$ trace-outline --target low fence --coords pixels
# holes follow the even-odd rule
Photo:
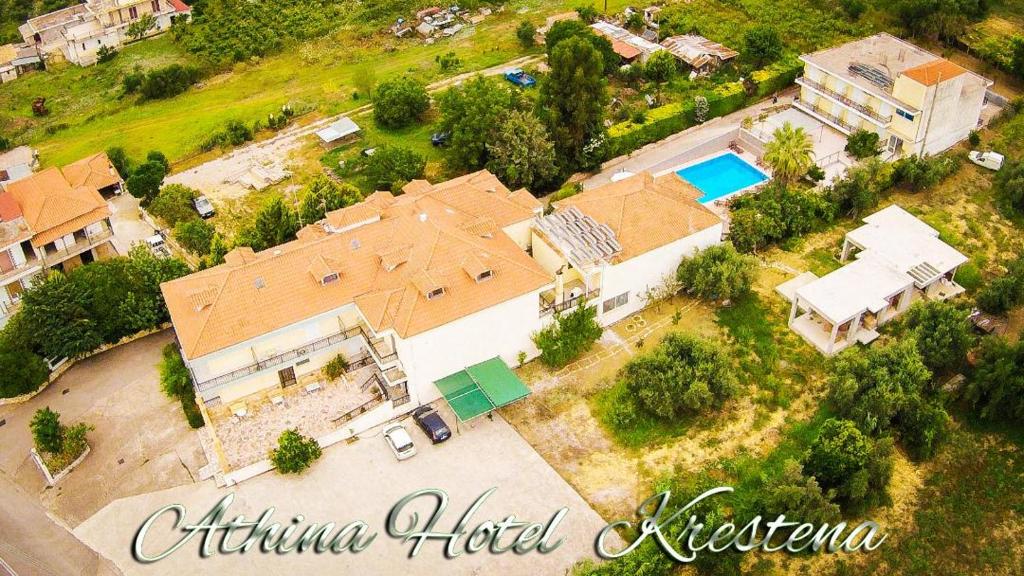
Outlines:
[[[32,448],[30,453],[31,457],[41,471],[48,486],[54,486],[65,477],[86,458],[91,451],[91,447],[87,444],[85,449],[81,455],[80,455],[64,469],[53,475],[46,465],[42,458],[38,453],[35,448]]]

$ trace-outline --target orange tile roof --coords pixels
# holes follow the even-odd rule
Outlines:
[[[17,201],[29,226],[35,235],[32,239],[32,244],[38,248],[65,234],[71,233],[110,216],[109,206],[95,188],[86,186],[72,187],[58,168],[49,168],[24,179],[8,184],[7,188]]]
[[[121,178],[104,151],[88,157],[79,160],[62,168],[63,175],[72,187],[88,186],[99,190],[121,183]]]
[[[695,200],[701,196],[701,192],[672,173],[655,179],[651,174],[646,172],[585,191],[556,203],[558,209],[573,206],[596,221],[609,225],[623,249],[614,261],[624,261],[721,223],[721,218]]]
[[[530,219],[535,211],[525,206],[537,203],[508,190],[489,173],[481,172],[393,198],[382,220],[321,237],[304,233],[305,238],[256,254],[249,253],[229,254],[226,263],[161,285],[180,342],[188,358],[197,358],[354,302],[374,331],[394,329],[402,338],[412,336],[551,284],[551,277],[505,233],[482,238],[462,230],[462,225],[484,215],[505,226]],[[321,258],[340,279],[326,284],[318,283],[308,271],[323,268]],[[424,276],[446,290],[444,296],[428,300],[421,290]],[[492,269],[495,277],[479,283],[468,275],[462,264],[472,262],[472,269]],[[197,310],[195,294],[217,294],[210,303]],[[388,198],[382,195],[367,200],[374,203]]]
[[[926,86],[931,86],[937,84],[941,81],[949,80],[967,72],[964,68],[946,59],[939,58],[935,60],[904,70],[902,74],[919,83]]]
[[[615,40],[613,39],[611,43],[614,52],[624,59],[631,60],[639,56],[641,52],[639,49],[627,43],[620,40]]]

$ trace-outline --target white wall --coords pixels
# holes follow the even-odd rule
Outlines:
[[[648,288],[660,285],[666,276],[674,276],[678,266],[683,257],[692,255],[695,251],[720,243],[722,239],[723,226],[721,223],[695,234],[610,267],[605,270],[600,302],[598,304],[599,321],[604,326],[614,323],[643,308],[646,303],[643,296]],[[607,313],[603,311],[603,301],[629,291],[628,303]]]
[[[539,290],[489,308],[404,340],[396,338],[396,349],[408,377],[408,384],[413,406],[434,401],[442,396],[434,385],[435,381],[477,363],[499,356],[511,367],[518,365],[517,355],[522,351],[531,359],[539,354],[531,339],[531,335],[542,328],[551,317],[539,318]]]
[[[923,120],[923,153],[933,155],[943,151],[968,137],[969,133],[977,127],[984,101],[986,89],[985,83],[972,74],[962,74],[954,80],[939,84],[935,93],[934,113],[927,113]]]

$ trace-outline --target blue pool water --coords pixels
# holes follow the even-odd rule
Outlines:
[[[705,194],[698,200],[702,203],[706,203],[767,180],[768,176],[736,155],[730,152],[679,170],[675,173],[696,187]]]

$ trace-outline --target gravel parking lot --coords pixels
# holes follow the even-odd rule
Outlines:
[[[117,500],[76,528],[75,535],[114,561],[127,574],[245,573],[298,574],[562,574],[578,559],[594,556],[594,540],[605,522],[502,418],[482,419],[454,434],[449,441],[433,447],[410,419],[405,421],[419,452],[412,460],[396,461],[377,428],[349,445],[338,444],[325,450],[323,457],[301,476],[284,476],[273,471],[230,488],[217,489],[211,481]],[[304,525],[334,521],[340,526],[356,520],[365,521],[377,539],[361,553],[215,555],[204,560],[197,554],[200,538],[194,539],[171,556],[154,564],[139,564],[131,558],[130,545],[138,528],[153,511],[176,502],[187,507],[186,520],[199,520],[217,501],[232,491],[236,495],[226,518],[242,514],[253,519],[268,507],[275,506],[274,520],[285,524],[296,514],[304,514]],[[500,521],[513,513],[520,520],[545,523],[563,506],[569,510],[554,533],[565,541],[549,554],[492,554],[486,551],[445,559],[442,541],[428,541],[415,559],[407,557],[412,546],[388,535],[384,523],[389,510],[400,498],[425,487],[446,490],[450,504],[434,529],[451,531],[471,504],[488,489],[498,488],[470,519],[469,530],[486,520]],[[181,537],[168,514],[155,524],[146,542],[147,553],[159,552]],[[421,527],[431,506],[418,506]],[[454,428],[452,414],[444,413],[445,420]]]

